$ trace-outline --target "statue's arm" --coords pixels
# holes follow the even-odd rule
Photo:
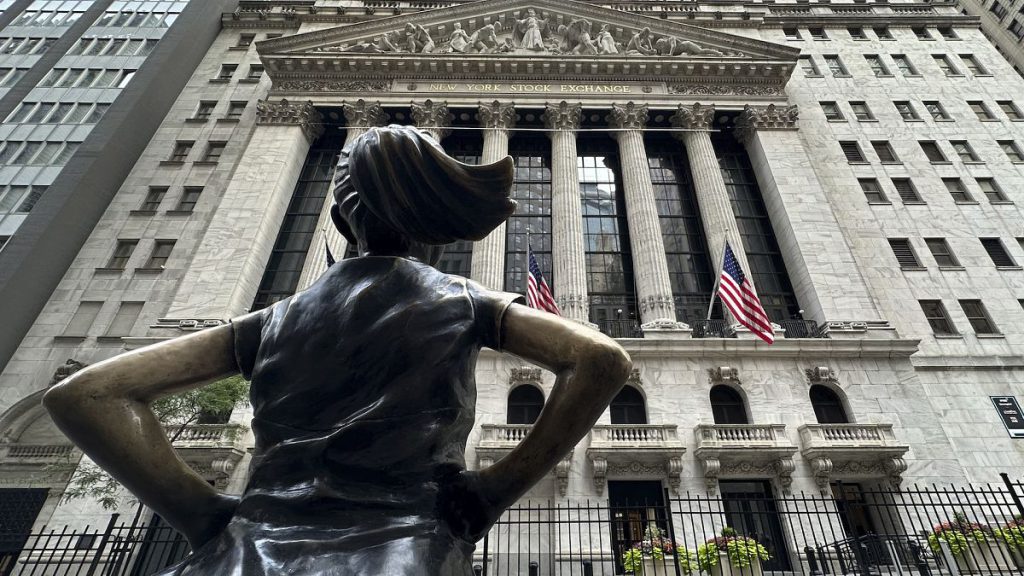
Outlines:
[[[555,373],[556,379],[553,389],[530,433],[510,454],[492,466],[480,472],[481,488],[486,499],[503,508],[512,504],[562,459],[588,432],[627,380],[631,367],[631,361],[627,353],[613,340],[597,331],[548,313],[514,304],[505,313],[503,324],[503,350],[526,359]]]
[[[150,407],[151,402],[161,397],[195,388],[238,372],[235,359],[232,325],[223,325],[126,353],[88,367],[53,387],[44,395],[43,402],[57,426],[94,461],[173,526],[183,532],[195,548],[218,534],[233,514],[236,499],[218,493],[179,458]]]

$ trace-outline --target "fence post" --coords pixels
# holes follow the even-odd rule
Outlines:
[[[822,572],[819,568],[814,549],[807,545],[804,550],[806,555],[810,576],[821,576]]]
[[[923,551],[921,545],[916,541],[912,539],[908,539],[908,546],[910,549],[911,556],[915,566],[921,576],[931,576],[931,574],[927,561],[924,557]]]
[[[473,566],[473,571],[475,576],[482,576],[483,572],[483,567],[478,564]]]
[[[539,576],[539,566],[538,562],[534,561],[529,561],[529,570],[528,572],[529,576]]]
[[[593,576],[593,568],[591,560],[587,559],[582,561],[582,566],[583,576]]]
[[[863,576],[871,576],[870,567],[869,567],[867,546],[862,541],[858,540],[854,542],[851,542],[851,549],[853,552],[858,571]]]
[[[1012,500],[1016,506],[1020,515],[1024,518],[1024,504],[1015,489],[1014,485],[1009,478],[1007,473],[1000,473],[1000,476],[1006,485]]]
[[[834,546],[839,567],[841,574],[846,574],[848,571],[844,557],[843,552],[841,545],[837,543]]]
[[[100,558],[109,542],[112,533],[120,514],[116,513],[112,514],[92,560],[85,576],[93,576],[98,568],[100,562]]]
[[[485,535],[483,541],[483,556],[482,573],[487,574],[488,561],[489,551],[489,531]]]
[[[674,530],[674,525],[670,494],[668,488],[663,489],[663,490],[667,520],[667,524],[669,532],[669,537],[675,550],[676,558],[673,563],[675,568],[674,571],[676,576],[682,576],[678,555],[681,553],[685,554],[687,552],[684,544],[684,551],[680,552],[676,544],[676,538]]]

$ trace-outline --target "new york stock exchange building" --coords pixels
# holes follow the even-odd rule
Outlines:
[[[222,16],[218,33],[0,377],[0,470],[6,494],[28,510],[29,527],[102,525],[110,512],[87,500],[60,500],[79,456],[37,405],[46,386],[82,366],[266,307],[313,284],[333,259],[356,257],[330,223],[332,172],[341,148],[372,126],[416,125],[463,163],[489,163],[510,155],[515,162],[515,214],[482,242],[450,244],[439,267],[496,289],[525,294],[528,242],[564,316],[619,339],[635,362],[631,379],[593,430],[521,503],[544,507],[494,528],[488,547],[489,574],[504,558],[533,548],[544,575],[592,558],[595,573],[622,573],[621,553],[655,525],[667,530],[656,510],[672,509],[676,539],[701,542],[727,524],[771,545],[765,571],[807,570],[800,517],[776,513],[806,496],[828,514],[826,543],[890,529],[913,536],[957,512],[946,507],[912,525],[906,510],[849,511],[868,491],[897,499],[914,485],[971,486],[1024,477],[1024,446],[1012,412],[1024,389],[1024,82],[978,29],[978,21],[950,2],[738,2],[523,0],[291,0],[247,2]],[[526,435],[552,389],[554,376],[510,355],[484,349],[478,363],[476,425],[467,445],[467,467],[483,469],[504,456]],[[185,459],[216,486],[238,494],[245,486],[253,442],[246,405],[218,421],[192,425],[176,441]],[[737,323],[712,295],[728,243],[776,327],[770,347]],[[595,520],[578,541],[564,542],[543,519],[583,501]],[[870,550],[895,559],[905,553],[883,543]],[[708,512],[677,517],[686,506]]]

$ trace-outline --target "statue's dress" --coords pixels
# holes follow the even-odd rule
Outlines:
[[[236,513],[223,533],[165,574],[198,575],[472,575],[470,556],[475,544],[454,536],[438,510],[440,490],[447,478],[465,469],[464,446],[474,422],[476,357],[482,345],[500,350],[501,320],[515,295],[493,292],[463,278],[447,275],[414,260],[389,257],[363,257],[339,261],[311,288],[262,311],[234,320],[236,356],[241,372],[251,379],[252,428],[256,441],[249,482]]]

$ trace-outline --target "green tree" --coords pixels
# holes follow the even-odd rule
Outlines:
[[[189,426],[210,419],[226,418],[232,409],[247,398],[250,384],[239,374],[210,384],[204,387],[164,398],[153,403],[152,408],[159,422],[165,427],[169,439],[173,444]],[[98,501],[106,510],[117,507],[123,489],[117,481],[91,461],[83,460],[73,475],[64,493],[63,500],[88,499]]]

